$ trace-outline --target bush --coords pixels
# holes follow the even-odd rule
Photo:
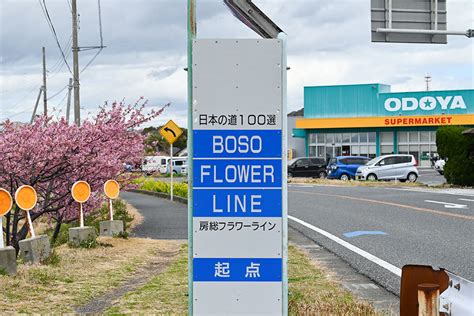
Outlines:
[[[468,186],[474,185],[474,159],[471,154],[474,150],[474,137],[467,135],[463,135],[462,132],[467,128],[460,126],[442,126],[437,131],[436,143],[437,145],[438,153],[442,158],[446,159],[446,163],[444,167],[444,174],[448,183],[452,184]]]

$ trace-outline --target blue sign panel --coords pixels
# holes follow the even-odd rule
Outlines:
[[[259,158],[263,157],[270,158],[281,158],[282,148],[282,135],[281,130],[194,130],[194,158],[208,158],[212,157],[229,158]]]
[[[190,289],[190,314],[201,315],[229,315],[233,314],[252,315],[264,314],[275,315],[286,314],[287,296],[286,237],[286,145],[283,141],[286,134],[286,112],[284,99],[286,95],[286,59],[283,53],[284,47],[282,39],[233,40],[224,39],[196,40],[192,44],[192,94],[189,99],[192,108],[189,122],[192,126],[189,170],[191,190],[189,205],[191,242],[190,246],[189,271],[192,282]]]
[[[194,188],[201,187],[220,187],[224,186],[229,187],[281,187],[282,180],[281,175],[282,162],[281,159],[267,160],[245,160],[227,159],[225,160],[195,160],[193,166],[194,174],[193,178]]]
[[[193,277],[194,281],[207,282],[281,282],[282,278],[282,259],[278,258],[194,258],[193,263],[194,267],[193,272]]]
[[[281,217],[282,213],[282,189],[246,189],[242,190],[236,189],[194,189],[193,210],[193,216],[198,217]]]

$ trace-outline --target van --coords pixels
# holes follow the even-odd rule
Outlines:
[[[187,157],[173,157],[173,170],[174,174],[181,174],[182,172],[182,168],[187,165]],[[162,165],[160,168],[160,173],[166,174],[170,172],[170,158],[169,156],[166,160],[166,164]]]
[[[383,156],[377,157],[369,161],[365,166],[361,166],[357,169],[356,176],[356,180],[367,180],[371,181],[382,180],[399,180],[403,182],[407,181],[415,183],[419,175],[417,168],[416,169],[417,163],[413,155],[385,155]]]
[[[152,173],[160,171],[160,169],[163,165],[167,165],[166,164],[167,159],[169,159],[169,156],[146,156],[143,163],[141,168],[142,172],[148,175],[151,175]]]

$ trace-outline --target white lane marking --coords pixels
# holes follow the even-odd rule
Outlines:
[[[372,262],[376,264],[398,276],[401,277],[401,269],[373,255],[353,245],[330,233],[314,226],[304,221],[292,216],[288,215],[288,219],[290,219],[318,233],[328,238],[346,248],[354,252]]]
[[[468,199],[460,198],[459,200],[471,202],[474,202],[474,199]]]
[[[426,193],[441,194],[447,194],[452,195],[463,196],[474,197],[474,189],[429,189],[417,188],[413,187],[415,188],[386,188],[384,189],[401,191],[420,192]]]
[[[431,200],[425,200],[425,202],[439,204],[444,205],[445,208],[449,208],[462,209],[467,208],[467,205],[461,204],[452,203],[448,202],[435,201]]]

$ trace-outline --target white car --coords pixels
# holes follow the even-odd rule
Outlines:
[[[398,180],[403,181],[416,182],[419,175],[417,168],[416,169],[417,163],[413,155],[385,155],[383,156],[377,157],[371,160],[365,165],[358,168],[356,174],[356,180],[367,180],[371,181],[382,180]]]

